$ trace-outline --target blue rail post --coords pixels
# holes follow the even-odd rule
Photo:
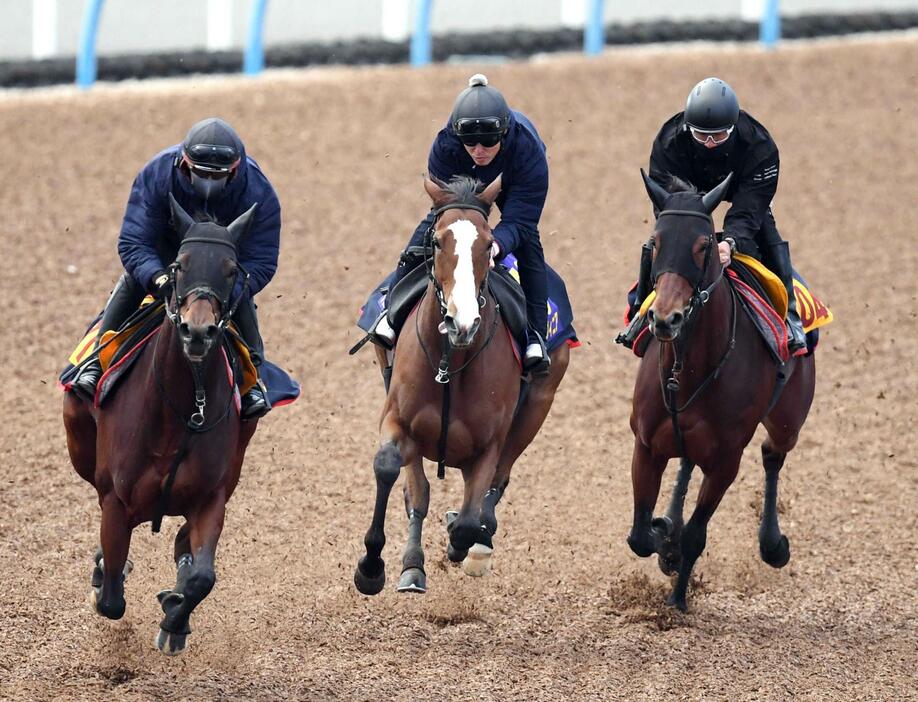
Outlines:
[[[414,0],[416,5],[415,21],[410,44],[410,61],[412,66],[417,67],[426,65],[431,62],[432,54],[430,31],[430,17],[433,0]]]
[[[604,28],[603,23],[604,7],[604,0],[590,0],[590,4],[589,13],[584,31],[584,36],[583,45],[585,54],[590,55],[597,55],[602,53],[604,45]]]
[[[765,47],[770,49],[775,47],[780,37],[781,27],[779,9],[779,0],[764,0],[761,20],[759,37],[761,42]]]
[[[264,68],[263,28],[268,0],[252,0],[248,31],[248,35],[244,58],[243,70],[246,75],[255,75],[261,72]]]
[[[97,73],[96,40],[104,0],[87,0],[84,11],[80,37],[80,43],[76,66],[76,83],[81,88],[88,88],[95,82]]]

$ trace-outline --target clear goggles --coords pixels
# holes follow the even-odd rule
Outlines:
[[[734,130],[734,126],[724,129],[711,131],[698,129],[690,126],[689,130],[693,138],[698,142],[706,145],[709,141],[715,145],[719,145],[725,142],[730,136]]]

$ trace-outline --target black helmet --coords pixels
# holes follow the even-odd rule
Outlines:
[[[224,120],[217,118],[206,118],[191,127],[182,145],[182,164],[186,169],[196,193],[206,201],[219,198],[228,182],[237,170],[242,157],[243,145],[235,130]]]
[[[711,77],[703,80],[696,85],[688,95],[684,115],[686,125],[704,132],[713,132],[727,130],[735,125],[739,117],[739,104],[733,89],[726,83],[717,77]]]
[[[454,104],[450,119],[453,130],[463,143],[470,146],[480,142],[484,146],[492,146],[498,143],[507,132],[510,121],[510,109],[504,97],[498,90],[489,86],[487,77],[482,74],[475,74],[468,81],[468,87],[459,94]]]

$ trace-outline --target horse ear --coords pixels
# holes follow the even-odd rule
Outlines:
[[[500,192],[502,183],[502,174],[499,174],[477,197],[488,205],[492,205]]]
[[[243,235],[249,230],[258,203],[256,202],[245,212],[234,220],[227,228],[234,244],[238,242]]]
[[[642,168],[640,171],[647,192],[656,209],[661,212],[664,208],[664,202],[669,198],[670,193],[663,188],[654,180],[648,176]]]
[[[450,195],[447,189],[447,185],[432,175],[430,176],[425,176],[424,183],[425,190],[432,200],[434,205],[438,207],[450,197]]]
[[[719,205],[726,193],[732,180],[733,173],[731,171],[720,184],[703,196],[702,201],[704,207],[709,214]]]
[[[195,220],[185,211],[177,201],[170,191],[169,196],[170,207],[173,225],[179,235],[180,239],[184,238],[190,228],[195,224]]]

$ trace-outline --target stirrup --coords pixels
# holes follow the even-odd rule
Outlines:
[[[354,354],[362,348],[367,342],[371,342],[386,351],[394,349],[395,333],[388,321],[387,315],[389,310],[383,310],[371,326],[369,330],[364,337],[359,340],[349,351],[350,356]]]
[[[788,350],[790,355],[793,356],[798,352],[807,348],[806,336],[803,330],[802,323],[798,320],[792,320],[789,315],[786,321],[788,339]]]
[[[523,370],[537,376],[546,375],[550,372],[551,361],[544,344],[533,342],[528,345],[524,354]],[[534,346],[538,350],[539,354],[530,353]]]
[[[243,421],[255,419],[262,417],[271,409],[268,402],[263,388],[259,380],[243,397],[241,404],[241,417]]]
[[[85,365],[71,386],[72,390],[82,398],[91,403],[95,402],[95,397],[98,384],[102,374],[102,369],[98,359],[94,359]]]
[[[646,315],[642,315],[635,313],[631,320],[622,332],[615,337],[614,342],[622,345],[630,349],[632,348],[634,343],[644,327],[644,323],[646,320]]]

